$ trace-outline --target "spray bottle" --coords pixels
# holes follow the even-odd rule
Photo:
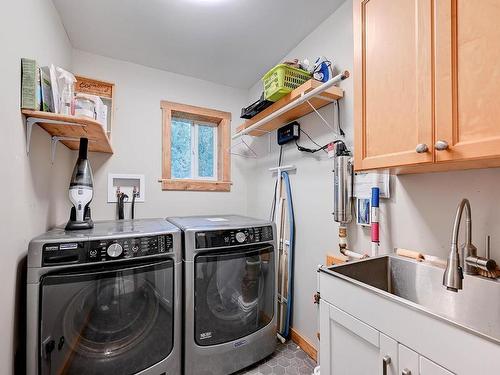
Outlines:
[[[71,73],[59,67],[57,68],[58,76],[58,86],[62,88],[60,95],[59,102],[59,113],[65,115],[74,115],[74,84],[76,80],[75,76]]]

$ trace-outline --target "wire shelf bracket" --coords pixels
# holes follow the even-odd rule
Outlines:
[[[241,138],[239,142],[233,145],[229,148],[229,152],[231,155],[240,156],[245,158],[249,158],[256,159],[258,156],[254,149],[243,139],[245,138]],[[238,152],[234,151],[234,148],[243,144],[244,148],[244,149],[248,151],[248,153]]]

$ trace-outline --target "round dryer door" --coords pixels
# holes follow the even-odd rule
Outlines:
[[[41,341],[42,353],[41,364],[42,374],[134,374],[159,362],[168,356],[173,346],[173,309],[174,263],[171,259],[153,264],[126,268],[108,269],[98,272],[89,272],[74,274],[55,274],[44,277],[41,284],[42,300],[41,309]]]
[[[194,308],[195,324],[195,340],[198,345],[205,346],[219,344],[239,339],[255,332],[269,324],[274,314],[275,290],[274,249],[272,245],[265,245],[249,246],[228,251],[213,252],[203,253],[195,257],[195,304]]]

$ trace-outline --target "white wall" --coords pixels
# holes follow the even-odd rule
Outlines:
[[[240,108],[259,96],[261,88],[258,82],[249,92],[183,76],[73,50],[50,0],[27,0],[4,7],[0,38],[3,48],[0,66],[4,75],[4,84],[0,93],[0,111],[4,131],[1,142],[4,201],[0,223],[5,249],[0,267],[2,278],[0,289],[1,307],[0,374],[13,373],[13,347],[18,341],[15,335],[19,320],[24,318],[16,302],[16,292],[23,283],[19,278],[18,266],[25,256],[28,240],[49,227],[66,220],[69,208],[67,186],[76,155],[59,146],[55,165],[50,164],[48,134],[35,128],[30,158],[25,155],[25,129],[19,111],[19,69],[21,57],[35,57],[42,65],[52,62],[81,74],[116,83],[116,106],[112,143],[116,153],[112,156],[91,153],[90,157],[94,172],[96,193],[92,206],[94,219],[115,218],[115,205],[106,203],[107,173],[142,173],[146,175],[146,202],[137,205],[137,217],[146,217],[211,213],[240,213],[258,217],[268,217],[272,198],[273,180],[267,169],[277,163],[278,151],[273,133],[272,151],[268,152],[267,136],[252,141],[261,156],[255,161],[232,157],[232,179],[234,184],[230,193],[181,192],[163,191],[157,181],[161,174],[161,119],[160,100],[169,100],[233,112],[233,129],[238,125]],[[455,208],[461,196],[471,199],[474,223],[474,238],[481,253],[486,233],[492,235],[492,254],[500,261],[500,223],[495,220],[500,208],[497,192],[500,185],[500,169],[481,170],[392,177],[392,199],[382,202],[382,250],[388,251],[397,246],[411,248],[442,256],[446,255]],[[332,162],[322,152],[312,155],[300,153],[291,144],[284,147],[284,163],[294,163],[298,169],[291,177],[297,228],[294,318],[293,325],[312,342],[316,344],[316,309],[311,300],[316,287],[315,270],[317,264],[323,263],[327,252],[337,252],[337,227],[332,218]],[[287,56],[300,58],[326,55],[334,60],[336,68],[352,70],[352,1],[348,0]],[[352,147],[353,96],[352,78],[340,84],[345,91],[341,112],[347,143]],[[332,132],[312,113],[300,120],[302,127],[321,145],[333,140]],[[350,225],[351,247],[356,250],[368,250],[370,233],[354,225]],[[327,106],[320,111],[326,117],[333,120],[332,106]],[[302,136],[301,144],[315,147]]]
[[[324,262],[326,252],[335,250],[336,244],[337,228],[331,214],[333,207],[332,195],[333,185],[332,161],[322,152],[311,154],[297,152],[294,143],[284,146],[282,164],[296,164],[297,172],[290,175],[296,223],[296,233],[294,287],[294,305],[293,326],[302,334],[315,344],[316,320],[316,309],[312,299],[316,286],[316,266]],[[303,59],[323,55],[333,59],[335,68],[352,70],[352,33],[351,6],[349,2],[343,4],[340,8],[285,57]],[[273,148],[271,153],[267,154],[267,139],[254,140],[254,144],[264,156],[259,158],[252,173],[255,182],[253,189],[249,190],[249,215],[260,216],[269,213],[274,184],[273,179],[267,169],[277,163],[279,150],[273,133]],[[335,139],[328,127],[319,120],[315,114],[310,114],[299,120],[302,128],[321,145],[325,144]],[[352,80],[348,79],[340,84],[345,91],[345,98],[341,102],[342,126],[348,135],[348,139],[352,139]],[[329,105],[320,110],[324,117],[333,123],[333,105]],[[251,98],[258,97],[262,85],[258,82],[252,89],[250,94]],[[307,147],[317,148],[302,135],[299,143]]]
[[[492,236],[492,256],[500,262],[500,222],[495,219],[500,209],[498,194],[500,183],[500,169],[479,170],[391,177],[392,198],[381,202],[381,251],[391,251],[396,247],[403,247],[445,257],[448,251],[453,217],[460,198],[467,197],[471,201],[473,216],[473,238],[482,256],[487,233]],[[284,149],[283,163],[297,165],[297,172],[291,175],[292,190],[296,220],[295,281],[293,326],[316,345],[316,308],[311,301],[316,288],[316,265],[325,262],[326,253],[338,254],[337,233],[339,229],[332,216],[333,204],[332,163],[323,152],[312,155],[298,152],[294,145],[286,145]],[[347,0],[341,7],[285,57],[290,58],[302,58],[324,55],[334,60],[336,69],[353,71],[352,0]],[[248,173],[252,175],[253,187],[248,191],[249,215],[258,216],[268,215],[273,192],[273,180],[266,169],[277,164],[279,150],[273,133],[273,148],[271,153],[267,153],[267,139],[254,140],[254,145],[262,155]],[[339,85],[345,90],[341,113],[348,146],[352,146],[353,122],[353,79],[348,79]],[[334,139],[330,131],[314,113],[299,120],[303,129],[322,145]],[[355,250],[370,253],[370,232],[352,223],[349,227],[350,247]],[[250,100],[259,96],[262,85],[257,82],[250,92]],[[332,119],[333,110],[331,104],[320,111],[327,118]],[[315,148],[303,135],[299,143]]]
[[[58,15],[50,0],[25,0],[2,4],[2,21],[0,25],[0,43],[2,47],[0,62],[0,70],[2,74],[2,87],[0,91],[0,118],[2,122],[2,134],[0,138],[1,182],[0,191],[3,198],[0,219],[0,230],[2,241],[2,256],[0,264],[1,281],[0,286],[0,374],[11,374],[14,370],[14,347],[24,345],[24,332],[16,333],[23,324],[25,317],[21,301],[24,297],[21,291],[24,282],[22,268],[29,240],[67,217],[67,189],[71,172],[70,152],[63,147],[59,148],[57,160],[53,166],[50,162],[50,139],[47,133],[36,127],[33,132],[30,157],[26,155],[25,125],[20,112],[20,57],[34,58],[42,65],[52,63],[71,69],[71,47]],[[19,363],[23,364],[24,358],[18,358]]]
[[[247,91],[232,88],[193,78],[87,53],[77,50],[73,50],[73,71],[77,74],[114,82],[116,91],[115,113],[112,136],[112,144],[115,152],[113,156],[91,153],[90,158],[94,174],[95,193],[92,207],[94,219],[114,219],[116,212],[116,204],[107,204],[107,173],[130,173],[145,174],[146,182],[146,202],[136,204],[136,217],[165,217],[173,215],[184,215],[224,213],[246,213],[247,185],[242,169],[244,161],[235,157],[232,162],[232,179],[234,183],[230,192],[202,192],[162,191],[158,180],[161,176],[162,138],[162,120],[160,106],[160,100],[166,100],[231,112],[233,129],[238,123],[239,113],[247,98]],[[130,215],[130,205],[127,205],[125,215]]]

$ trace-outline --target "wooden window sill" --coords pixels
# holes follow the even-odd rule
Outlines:
[[[209,181],[205,180],[173,179],[161,179],[160,181],[162,185],[162,190],[189,191],[212,191],[229,192],[231,188],[232,182],[228,181]]]

